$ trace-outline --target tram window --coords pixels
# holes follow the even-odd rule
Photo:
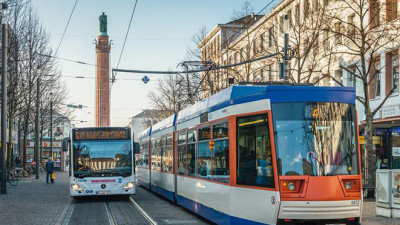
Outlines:
[[[156,167],[156,141],[152,141],[151,152],[151,168],[153,171]]]
[[[178,173],[181,174],[186,174],[186,133],[184,133],[178,135]]]
[[[156,143],[157,143],[156,146],[157,146],[155,151],[156,153],[156,162],[155,169],[160,170],[161,168],[161,149],[160,145],[161,147],[160,143],[161,143],[159,139]]]
[[[199,131],[199,141],[205,140],[209,140],[211,137],[211,132],[210,127],[205,127],[201,128],[197,131]]]
[[[187,143],[188,141],[187,148],[187,175],[192,176],[196,176],[196,167],[195,169],[196,161],[196,131],[189,131],[188,134],[188,138]]]
[[[237,184],[255,186],[270,187],[274,187],[274,181],[272,163],[272,153],[267,114],[259,115],[238,118],[237,121]]]
[[[165,155],[163,154],[165,154],[164,150],[165,152],[165,147],[166,139],[164,138],[161,139],[160,155],[160,170],[163,171],[164,171],[164,159]]]
[[[228,128],[228,124],[226,121],[225,123],[217,124],[213,126],[214,149],[212,150],[213,156],[212,168],[213,174],[212,179],[216,181],[224,182],[225,183],[229,183],[229,149]]]
[[[172,170],[172,136],[170,136],[166,138],[166,147],[164,148],[163,157],[163,171],[166,172],[171,172]]]
[[[209,143],[208,141],[198,142],[198,156],[197,161],[198,173],[198,177],[206,179],[211,179],[211,151],[209,148]]]
[[[225,123],[217,124],[213,126],[213,139],[223,138],[227,138],[228,136],[228,124],[226,121]]]

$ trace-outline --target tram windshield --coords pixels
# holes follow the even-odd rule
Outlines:
[[[274,103],[272,107],[274,126],[275,146],[276,144],[278,171],[279,175],[298,175],[321,176],[358,174],[357,135],[355,109],[354,105],[342,103],[327,103],[314,102],[310,103]]]
[[[83,141],[73,141],[73,168],[75,177],[88,177],[121,176],[125,177],[132,175],[132,154],[130,140],[87,140]]]

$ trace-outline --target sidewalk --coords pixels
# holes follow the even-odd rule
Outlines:
[[[363,205],[363,214],[362,225],[396,225],[400,224],[400,219],[396,219],[383,217],[377,216],[376,215],[375,199],[365,199]]]
[[[70,199],[68,185],[68,172],[56,172],[57,177],[54,184],[46,184],[46,173],[40,176],[40,180],[36,180],[34,174],[29,178],[25,178],[20,181],[17,186],[12,186],[7,182],[7,194],[0,195],[0,224],[14,225],[25,224],[55,224]]]

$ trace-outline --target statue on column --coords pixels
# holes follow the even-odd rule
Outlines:
[[[100,26],[100,34],[103,35],[107,35],[107,17],[103,11],[102,15],[99,16]]]

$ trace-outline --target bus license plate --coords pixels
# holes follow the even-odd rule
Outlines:
[[[111,191],[97,191],[96,194],[99,195],[110,195],[111,193]]]

